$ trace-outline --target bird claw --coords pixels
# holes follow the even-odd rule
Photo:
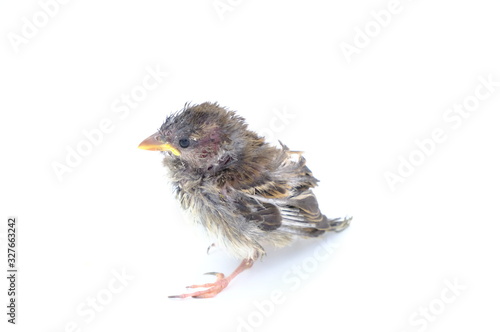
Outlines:
[[[204,273],[204,275],[213,275],[219,277],[219,275],[222,275],[222,278],[224,278],[224,274],[223,273],[215,272],[206,272],[208,273]]]
[[[190,297],[195,298],[210,298],[215,296],[219,293],[225,288],[226,288],[229,282],[225,277],[224,273],[214,272],[209,272],[204,275],[213,275],[217,277],[216,281],[212,283],[208,283],[199,285],[190,285],[185,288],[208,288],[204,290],[191,293],[182,294],[178,295],[168,296],[168,298],[186,298]]]
[[[213,243],[209,246],[208,246],[207,250],[207,254],[208,256],[211,252],[212,248],[216,247],[216,245],[217,244]]]

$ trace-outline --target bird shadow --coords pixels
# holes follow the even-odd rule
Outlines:
[[[226,292],[227,297],[253,299],[272,296],[272,292],[286,293],[295,292],[312,281],[319,275],[330,267],[336,255],[341,248],[344,235],[341,233],[327,233],[321,237],[310,239],[298,238],[289,246],[283,248],[265,247],[267,255],[255,262],[252,268],[238,276],[233,282],[231,289]]]

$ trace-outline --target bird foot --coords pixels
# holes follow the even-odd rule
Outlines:
[[[216,276],[216,281],[212,283],[208,283],[200,285],[194,285],[186,287],[188,288],[208,288],[208,289],[191,293],[183,294],[179,295],[169,296],[169,298],[186,298],[190,297],[195,298],[210,298],[214,297],[227,287],[230,281],[236,277],[240,273],[245,270],[249,268],[253,265],[254,259],[252,258],[248,258],[243,260],[239,266],[227,277],[223,273],[213,272],[206,273],[204,274]]]
[[[230,279],[226,278],[223,273],[211,272],[204,274],[209,275],[215,275],[217,278],[215,282],[198,285],[192,285],[185,288],[208,288],[208,289],[191,293],[188,293],[179,295],[169,296],[169,298],[186,298],[190,297],[195,298],[210,298],[214,297],[218,294],[224,289],[226,288],[229,283]]]

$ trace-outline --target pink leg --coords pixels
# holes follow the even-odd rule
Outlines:
[[[226,278],[223,273],[218,273],[214,272],[206,273],[207,274],[215,275],[217,279],[212,283],[208,283],[200,285],[194,285],[186,287],[188,288],[208,288],[208,289],[191,293],[171,296],[168,298],[186,298],[190,297],[197,298],[209,298],[214,297],[218,294],[225,288],[226,288],[230,281],[235,278],[238,274],[251,267],[254,261],[251,259],[244,259],[240,265],[235,269],[233,273]]]

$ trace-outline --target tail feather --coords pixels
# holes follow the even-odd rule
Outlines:
[[[307,190],[288,200],[286,206],[279,207],[282,219],[280,229],[284,231],[298,235],[309,237],[316,237],[327,231],[334,231],[339,232],[348,227],[352,217],[330,219],[320,212],[317,200],[312,190]]]

